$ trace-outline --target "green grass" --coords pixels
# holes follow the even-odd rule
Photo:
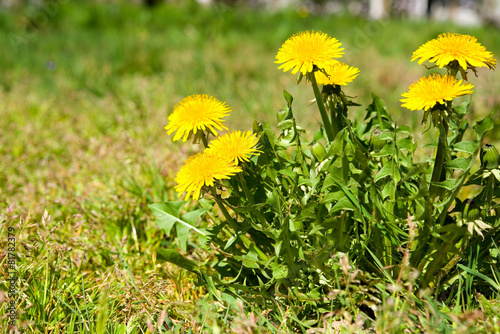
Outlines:
[[[28,18],[42,17],[41,9],[33,7],[12,10],[0,9],[0,69],[0,206],[3,219],[0,225],[1,245],[7,249],[7,227],[15,227],[17,263],[20,282],[16,301],[23,328],[28,333],[146,333],[149,320],[155,327],[162,311],[166,309],[170,326],[195,333],[219,327],[263,332],[279,323],[266,320],[254,309],[255,319],[237,305],[228,307],[211,303],[204,290],[196,286],[197,278],[168,264],[156,261],[156,247],[178,247],[177,241],[167,238],[158,229],[146,204],[175,199],[173,177],[189,153],[184,145],[173,143],[163,129],[172,107],[186,95],[207,93],[227,102],[233,111],[227,121],[228,127],[249,130],[254,119],[275,122],[275,111],[284,106],[282,89],[290,91],[296,99],[294,114],[303,125],[318,123],[307,103],[313,96],[288,73],[281,72],[273,62],[278,48],[293,33],[304,30],[321,30],[341,40],[346,49],[345,61],[361,70],[360,77],[347,87],[347,92],[366,106],[372,91],[385,100],[398,121],[417,129],[422,114],[403,111],[398,101],[410,83],[427,73],[424,68],[409,62],[412,53],[420,45],[445,30],[472,34],[495,55],[500,55],[500,32],[489,28],[461,28],[441,23],[391,21],[379,23],[351,17],[317,16],[302,17],[294,11],[270,13],[222,7],[205,8],[194,5],[165,5],[151,11],[135,5],[123,3],[97,4],[83,2],[58,6],[56,13],[37,25],[30,24]],[[465,301],[467,307],[402,317],[398,312],[413,310],[411,305],[401,306],[390,296],[383,302],[375,325],[380,332],[410,327],[414,317],[424,317],[431,328],[477,330],[498,326],[494,319],[477,324],[470,320],[477,304],[489,320],[499,316],[496,300]],[[474,112],[480,115],[495,112],[495,123],[500,124],[499,72],[481,69],[478,77],[471,80],[479,92],[474,98]],[[6,260],[1,260],[2,290],[8,290]],[[193,258],[205,258],[192,239],[188,253]],[[357,319],[347,309],[337,315],[345,321]],[[429,309],[440,307],[437,301],[428,301]],[[325,320],[325,326],[339,324],[332,318]],[[289,310],[283,310],[285,316],[294,314]]]

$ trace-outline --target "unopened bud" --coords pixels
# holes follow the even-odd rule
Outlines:
[[[488,144],[486,144],[482,147],[480,156],[481,160],[481,166],[486,169],[491,170],[489,169],[494,169],[499,167],[499,155],[497,150],[495,146]]]
[[[311,146],[311,152],[318,162],[319,161],[323,161],[327,154],[326,150],[325,149],[321,143],[317,142]]]

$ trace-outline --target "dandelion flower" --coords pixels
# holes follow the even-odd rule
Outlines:
[[[316,79],[318,84],[327,85],[347,85],[347,83],[352,82],[359,74],[359,68],[351,67],[346,64],[338,63],[325,69],[327,76],[321,71],[315,72]]]
[[[217,154],[232,161],[236,164],[240,161],[249,161],[250,155],[259,155],[261,151],[260,151],[255,147],[257,144],[259,139],[256,135],[251,133],[251,131],[244,132],[238,131],[233,131],[231,132],[219,137],[211,142],[209,146],[206,150],[207,153]]]
[[[493,54],[485,49],[485,47],[478,43],[476,38],[468,35],[463,35],[455,33],[444,33],[422,45],[413,54],[411,61],[421,58],[417,63],[421,64],[428,59],[430,63],[434,63],[441,68],[448,65],[453,61],[457,61],[464,71],[469,68],[474,69],[478,67],[486,66],[490,69],[494,69],[496,65],[496,59],[493,58]]]
[[[177,131],[173,139],[175,141],[183,137],[183,141],[186,141],[191,133],[195,134],[200,130],[204,130],[208,128],[216,137],[217,135],[216,130],[228,129],[222,125],[222,118],[229,114],[230,108],[223,102],[219,101],[213,97],[204,94],[190,96],[185,98],[174,107],[174,112],[168,117],[169,123],[165,128],[168,134]]]
[[[435,74],[420,79],[417,83],[413,83],[409,88],[409,92],[401,94],[406,98],[399,101],[404,102],[402,106],[412,110],[424,110],[426,111],[438,104],[444,104],[445,101],[450,101],[454,98],[464,95],[473,93],[472,87],[474,86],[469,83],[462,84],[462,80],[458,81],[451,75],[445,75],[443,76]]]
[[[207,153],[199,153],[186,160],[185,165],[182,166],[175,178],[176,183],[175,190],[181,194],[186,191],[185,201],[192,195],[192,199],[198,199],[203,186],[213,186],[216,180],[228,179],[233,175],[241,171],[241,168],[237,166],[230,160],[221,156]]]
[[[305,31],[294,35],[287,40],[278,51],[275,63],[282,64],[279,69],[283,68],[285,72],[292,69],[292,74],[296,74],[299,70],[304,75],[313,72],[314,66],[320,69],[324,69],[339,62],[333,58],[340,58],[344,53],[342,48],[340,48],[341,44],[336,38],[330,38],[327,34],[320,32],[313,32]]]

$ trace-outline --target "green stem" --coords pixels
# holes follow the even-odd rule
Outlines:
[[[251,245],[254,244],[256,250],[261,260],[266,261],[269,259],[258,246],[258,245],[253,242],[243,233],[241,232],[239,227],[237,223],[230,215],[219,197],[215,192],[215,188],[212,188],[212,194],[219,207],[230,226],[234,231],[234,232],[239,238],[242,244],[246,250],[250,249]]]
[[[238,173],[239,180],[244,192],[247,199],[250,204],[254,204],[253,198],[250,193],[245,180],[243,176],[242,177],[242,173]]]
[[[335,138],[332,125],[328,116],[317,82],[315,77],[314,72],[310,72],[307,76],[312,85],[316,100],[325,128],[329,142],[332,142]]]
[[[227,221],[232,229],[237,233],[239,229],[237,224],[236,222],[231,216],[225,207],[218,195],[213,191],[212,194],[213,195],[215,200]]]
[[[435,222],[433,219],[437,219],[437,217],[433,217],[434,206],[433,205],[434,200],[440,193],[441,189],[433,184],[433,183],[441,181],[441,177],[443,170],[446,155],[447,139],[448,127],[447,120],[442,117],[439,128],[439,137],[435,160],[429,190],[429,197],[427,198],[424,216],[424,225],[420,233],[420,242],[421,240],[420,250],[416,252],[412,258],[414,261],[413,266],[418,266],[426,261],[420,262],[424,250],[431,235],[431,229]]]
[[[205,132],[202,132],[201,137],[205,148],[209,147],[208,146],[208,142],[207,139],[205,135]]]
[[[449,72],[451,72],[448,74],[456,78],[456,76],[458,72],[458,67],[456,67],[452,68]]]
[[[446,154],[447,138],[448,126],[447,122],[443,119],[439,131],[439,137],[438,144],[436,152],[436,156],[434,164],[434,167],[431,179],[431,183],[429,189],[430,197],[431,201],[439,194],[438,187],[432,184],[440,181],[445,160]]]
[[[336,110],[334,101],[329,100],[331,101],[328,103],[330,108],[330,116],[332,120],[336,120],[338,119],[336,115]],[[334,121],[332,124],[333,134],[334,139],[337,135],[339,131],[338,121]]]
[[[390,239],[386,236],[384,235],[383,239],[384,243],[384,256],[383,260],[385,264],[385,266],[389,268],[389,270],[393,271],[394,269],[392,266],[392,243]]]

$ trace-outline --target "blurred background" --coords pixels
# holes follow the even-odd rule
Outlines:
[[[442,20],[450,20],[465,25],[493,24],[498,26],[500,22],[500,1],[496,0],[405,0],[398,1],[392,0],[275,0],[134,0],[129,1],[138,4],[142,3],[149,8],[167,2],[173,3],[194,2],[205,5],[223,5],[256,8],[267,10],[276,10],[289,9],[293,7],[299,7],[312,13],[319,14],[349,13],[351,15],[361,15],[373,19],[396,17],[406,17],[414,19],[424,18]],[[55,0],[50,1],[36,0],[1,0],[0,4],[6,8],[21,7],[28,5],[46,5],[51,2],[61,4],[69,1],[63,0],[59,1]],[[103,3],[106,1],[97,1]]]

